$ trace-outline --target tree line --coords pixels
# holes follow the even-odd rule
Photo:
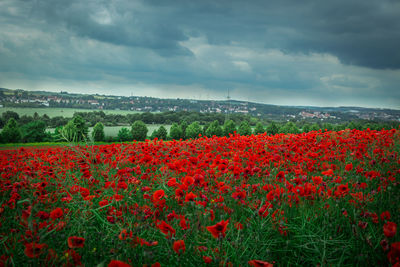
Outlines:
[[[356,129],[360,130],[369,128],[374,130],[398,128],[400,123],[383,123],[354,121],[343,124],[317,123],[297,122],[289,121],[285,123],[271,122],[266,125],[259,121],[252,127],[251,123],[247,120],[242,120],[239,124],[230,118],[222,123],[217,120],[203,124],[198,121],[189,122],[185,120],[172,123],[169,133],[165,126],[161,126],[150,134],[145,122],[141,120],[137,120],[132,123],[130,127],[124,127],[120,129],[116,137],[105,136],[104,129],[105,125],[100,121],[94,124],[91,134],[89,135],[89,123],[79,114],[74,114],[73,118],[67,120],[65,124],[56,128],[54,133],[48,132],[46,122],[40,119],[23,124],[14,117],[11,116],[7,121],[0,134],[0,143],[37,142],[57,142],[61,141],[76,142],[88,141],[103,142],[109,142],[142,141],[156,138],[165,140],[194,139],[200,136],[228,136],[235,133],[242,135],[246,135],[266,133],[272,135],[280,133],[299,133],[319,130],[336,131],[347,129]],[[2,120],[11,114],[6,112],[2,114]]]
[[[89,127],[93,127],[96,123],[100,122],[105,126],[112,126],[131,125],[136,121],[142,121],[147,124],[161,124],[170,125],[181,121],[185,121],[189,124],[196,121],[203,125],[210,122],[217,120],[220,124],[224,123],[228,115],[220,113],[202,113],[194,111],[181,111],[177,112],[171,111],[155,113],[146,112],[140,113],[134,113],[125,115],[117,114],[107,114],[102,111],[92,111],[88,112],[75,112],[73,117],[80,115],[85,120]],[[0,118],[0,128],[3,128],[9,118],[13,118],[21,125],[29,123],[33,121],[42,120],[48,126],[46,127],[54,128],[65,125],[71,118],[68,118],[61,116],[50,117],[46,114],[41,116],[35,112],[33,116],[25,115],[19,116],[18,112],[10,111],[5,111]],[[259,121],[259,119],[246,114],[229,114],[229,119],[231,119],[238,124],[245,119],[253,126]]]

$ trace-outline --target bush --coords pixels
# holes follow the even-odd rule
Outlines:
[[[229,120],[225,122],[223,127],[224,135],[228,137],[230,133],[231,134],[235,134],[234,133],[237,129],[236,130],[236,125],[234,121],[233,120]]]
[[[146,124],[142,121],[139,120],[134,122],[131,129],[133,140],[140,141],[145,141],[145,138],[146,140],[148,130]]]
[[[250,126],[248,122],[246,121],[242,121],[238,129],[238,133],[241,135],[251,135],[252,133],[251,127]]]
[[[278,133],[279,132],[279,128],[277,124],[274,122],[272,122],[267,126],[266,130],[269,135],[274,135]]]
[[[161,127],[157,130],[154,130],[150,138],[150,139],[154,139],[156,138],[160,140],[163,139],[161,140],[166,140],[167,138],[168,133],[167,132],[166,128],[163,126],[159,126]]]
[[[202,133],[202,129],[199,123],[197,122],[192,122],[186,129],[186,137],[194,139],[199,137],[200,136],[198,135]]]
[[[25,142],[41,142],[48,141],[48,134],[44,131],[46,131],[46,125],[44,121],[39,120],[37,121],[33,121],[27,124],[22,127],[22,141]]]
[[[261,134],[265,132],[264,126],[263,126],[261,122],[257,122],[257,123],[254,130],[254,134]]]
[[[63,128],[61,132],[62,137],[68,141],[71,142],[77,142],[84,141],[87,139],[88,133],[88,127],[82,117],[78,115],[79,116],[76,116],[66,124]]]
[[[310,128],[311,131],[317,131],[321,129],[321,128],[317,123],[313,123]]]
[[[296,134],[300,132],[298,128],[293,122],[290,121],[286,123],[280,130],[281,133],[285,133]]]
[[[16,120],[14,118],[10,118],[7,122],[1,133],[1,138],[2,142],[7,143],[15,143],[20,141],[21,139],[21,133],[20,129],[17,124]]]
[[[183,138],[183,132],[181,126],[180,127],[177,123],[173,123],[170,130],[170,137],[173,139],[178,140],[182,138]]]
[[[302,132],[305,133],[306,133],[310,132],[310,128],[311,128],[310,124],[306,123],[305,123],[302,128]]]
[[[180,122],[180,126],[182,130],[182,139],[187,139],[186,132],[187,126],[188,128],[188,122],[187,124],[186,120],[184,120]]]
[[[129,131],[129,129],[124,127],[120,129],[117,135],[117,140],[121,142],[130,141],[134,140],[133,139],[133,137],[131,131]]]
[[[97,122],[93,129],[92,136],[93,141],[104,141],[105,139],[104,126],[101,122]]]
[[[214,120],[209,126],[206,131],[206,135],[207,137],[211,137],[215,135],[216,136],[223,136],[223,131],[217,120]]]

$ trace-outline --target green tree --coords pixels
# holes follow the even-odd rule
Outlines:
[[[208,122],[204,124],[206,125],[203,126],[203,136],[207,136],[206,135],[207,130],[211,124],[212,123]]]
[[[2,113],[2,120],[5,122],[7,122],[12,118],[16,121],[20,120],[18,119],[20,118],[18,113],[13,111],[7,111]]]
[[[183,136],[182,128],[176,123],[173,123],[170,129],[170,137],[173,139],[178,140],[182,138]]]
[[[191,123],[186,129],[186,137],[194,139],[199,137],[199,134],[202,134],[202,129],[200,125],[196,120],[195,122]]]
[[[305,133],[306,133],[310,132],[310,128],[311,128],[309,123],[305,123],[302,128],[302,132]]]
[[[156,137],[159,139],[166,140],[167,138],[168,133],[165,127],[161,125],[157,131],[156,132]]]
[[[230,133],[231,134],[234,134],[235,131],[237,131],[235,122],[233,120],[229,120],[225,122],[223,127],[224,135],[228,137]]]
[[[272,122],[267,126],[266,130],[269,135],[274,135],[278,133],[280,129],[278,125],[274,122]]]
[[[46,125],[44,121],[39,120],[37,121],[33,121],[21,127],[22,137],[22,141],[25,142],[42,142],[47,140],[48,136],[46,132]]]
[[[104,125],[100,122],[99,122],[93,127],[92,136],[93,141],[103,141],[105,140]]]
[[[143,141],[146,139],[148,130],[146,124],[142,121],[139,120],[134,122],[131,129],[133,140],[139,141]]]
[[[129,129],[124,127],[119,130],[117,135],[117,139],[122,142],[126,141],[130,141],[134,139],[133,138],[131,131],[129,131]]]
[[[296,134],[300,132],[298,128],[293,122],[290,121],[286,123],[280,130],[281,133],[287,133]]]
[[[329,123],[325,123],[322,125],[322,129],[325,130],[326,129],[328,131],[332,131],[333,129],[333,125]]]
[[[345,129],[346,127],[346,125],[344,124],[337,124],[334,126],[334,130],[336,131],[340,131]]]
[[[1,138],[4,143],[15,143],[20,141],[21,137],[21,133],[20,129],[17,124],[16,120],[14,118],[10,118],[7,122],[1,133]]]
[[[238,129],[238,133],[241,135],[251,135],[252,133],[251,127],[250,126],[248,122],[246,121],[242,121]]]
[[[85,122],[81,116],[77,115],[77,116],[73,117],[63,128],[61,132],[62,137],[68,141],[71,142],[78,142],[86,140],[88,135],[88,127]]]
[[[261,122],[257,122],[257,123],[254,130],[254,134],[261,134],[265,132],[264,126],[263,126]]]
[[[57,126],[55,129],[54,133],[52,134],[51,135],[52,140],[58,142],[58,141],[62,141],[63,139],[62,134],[63,126]]]
[[[346,128],[350,129],[354,129],[361,130],[362,128],[362,126],[360,122],[358,121],[352,121],[348,123]]]
[[[180,123],[180,126],[182,130],[182,139],[186,139],[187,138],[186,135],[186,130],[188,126],[188,124],[186,120],[182,120]]]
[[[317,123],[313,123],[310,128],[311,131],[317,131],[321,129],[320,127]]]
[[[223,136],[223,132],[222,128],[219,124],[218,120],[214,120],[209,126],[206,131],[206,136],[211,137],[215,135],[215,136],[219,136],[219,137]]]
[[[154,129],[151,135],[150,136],[151,141],[152,140],[156,138],[157,136],[157,132],[158,132],[156,128],[155,131]]]

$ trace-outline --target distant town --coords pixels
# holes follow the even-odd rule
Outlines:
[[[21,107],[32,108],[39,107],[68,108],[74,108],[94,110],[127,110],[139,112],[194,111],[205,113],[222,113],[227,114],[240,113],[262,118],[279,121],[300,120],[339,122],[358,119],[376,121],[400,121],[400,110],[351,107],[316,107],[280,106],[227,99],[218,101],[212,100],[176,99],[165,99],[149,97],[129,96],[131,97],[121,96],[90,94],[74,94],[66,92],[28,91],[20,89],[16,90],[0,88],[0,107],[4,108],[9,107]]]

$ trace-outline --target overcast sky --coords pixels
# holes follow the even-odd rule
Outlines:
[[[308,1],[288,0],[271,1],[259,0],[148,0],[144,1],[128,0],[0,0],[0,87],[15,89],[59,91],[121,95],[134,95],[175,98],[210,99],[225,99],[229,88],[231,98],[264,103],[288,105],[388,107],[400,109],[400,0],[364,0],[360,1],[342,0],[329,1],[313,0]]]

